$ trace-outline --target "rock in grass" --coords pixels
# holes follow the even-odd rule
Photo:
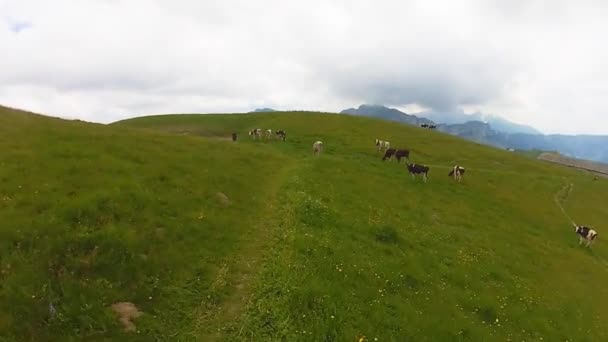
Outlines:
[[[128,302],[118,302],[120,303],[115,303],[111,306],[113,311],[119,315],[119,321],[123,324],[125,331],[129,332],[136,331],[136,326],[131,320],[138,317],[142,315],[142,312],[138,310],[136,306],[132,303]]]
[[[218,200],[222,205],[227,206],[231,204],[231,202],[227,195],[221,192],[217,192],[216,195],[218,199]]]

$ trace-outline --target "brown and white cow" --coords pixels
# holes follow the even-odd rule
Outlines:
[[[574,224],[573,225],[575,229],[575,233],[579,235],[579,245],[583,243],[584,240],[586,240],[586,247],[589,247],[599,234],[594,230],[590,228],[585,226],[581,226]]]
[[[320,155],[323,149],[323,142],[321,141],[316,141],[313,145],[313,155],[317,156]]]
[[[455,165],[449,173],[448,176],[452,177],[459,182],[461,181],[463,176],[465,172],[465,168],[461,166],[457,165]]]
[[[409,164],[408,162],[407,167],[408,171],[412,176],[414,180],[416,175],[422,175],[422,177],[425,183],[427,182],[428,173],[430,169],[428,166],[417,164]]]

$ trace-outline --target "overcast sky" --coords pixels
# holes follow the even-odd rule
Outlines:
[[[481,112],[532,125],[544,132],[608,134],[608,1],[545,1],[521,0],[437,1],[271,0],[265,1],[143,0],[0,0],[0,104],[59,116],[106,123],[128,117],[159,113],[192,112],[244,112],[258,107],[335,111],[365,103],[382,104],[414,112],[423,110]]]

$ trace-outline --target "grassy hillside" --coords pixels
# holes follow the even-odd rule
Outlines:
[[[570,169],[544,163],[435,132],[372,119],[329,114],[289,113],[226,115],[176,115],[138,118],[107,126],[56,120],[2,109],[0,116],[0,263],[0,335],[10,340],[221,340],[354,341],[364,336],[366,341],[489,340],[598,341],[608,339],[607,313],[608,250],[602,240],[602,224],[608,216],[605,200],[608,183]],[[413,161],[432,166],[428,184],[412,180],[401,164],[382,162],[373,145],[374,138],[389,140],[392,146],[411,148]],[[580,223],[597,226],[601,236],[592,250],[579,248],[575,234],[553,199],[570,182],[574,189],[564,201],[568,213]],[[124,333],[109,305],[123,301],[133,302],[144,314],[135,320],[138,332]],[[245,133],[254,127],[288,130],[287,141],[252,141]],[[448,167],[456,162],[467,167],[464,183],[457,184],[447,177]],[[319,138],[327,145],[322,157],[312,158],[310,145]],[[234,130],[241,135],[237,144],[226,140]],[[57,314],[49,314],[48,303],[53,303]],[[227,194],[229,204],[216,193]]]

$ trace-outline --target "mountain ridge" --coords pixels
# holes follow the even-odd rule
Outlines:
[[[601,162],[608,163],[608,150],[603,146],[608,146],[608,136],[596,135],[536,134],[516,132],[515,133],[501,131],[493,127],[490,123],[479,120],[473,120],[462,123],[449,124],[443,123],[437,123],[437,130],[480,143],[501,148],[508,148],[526,150],[534,150],[557,151],[567,156]],[[374,117],[418,126],[423,123],[431,124],[436,122],[429,119],[407,114],[393,108],[389,108],[381,105],[360,105],[358,109],[352,108],[341,111],[341,113]],[[499,119],[510,124],[517,125],[503,119]]]

